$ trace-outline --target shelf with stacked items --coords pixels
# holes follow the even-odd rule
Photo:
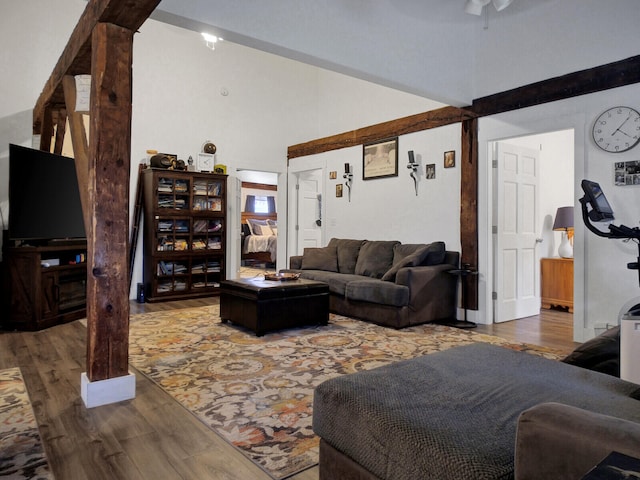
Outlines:
[[[195,297],[219,293],[220,282],[225,279],[226,193],[226,175],[158,170],[143,170],[145,207],[145,276],[144,281],[147,301],[153,301]]]

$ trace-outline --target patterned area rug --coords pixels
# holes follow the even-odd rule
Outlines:
[[[397,331],[341,316],[331,315],[329,326],[285,330],[259,337],[242,328],[220,322],[218,305],[205,307],[135,315],[131,317],[130,342],[130,363],[160,386],[207,425],[240,450],[274,478],[281,479],[318,464],[318,439],[311,430],[313,390],[319,383],[336,376],[374,368],[393,362],[476,342],[486,342],[555,359],[563,357],[552,350],[524,344],[514,344],[500,338],[444,326],[424,325]]]
[[[54,478],[48,464],[33,411],[20,369],[18,367],[0,370],[0,478],[45,480]]]

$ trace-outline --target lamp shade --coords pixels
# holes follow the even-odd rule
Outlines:
[[[553,227],[553,231],[564,230],[573,229],[574,225],[574,206],[568,206],[566,207],[559,207],[557,210]]]

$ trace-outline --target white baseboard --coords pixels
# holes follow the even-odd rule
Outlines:
[[[127,375],[98,381],[91,382],[88,378],[85,371],[81,375],[81,396],[87,409],[99,406],[118,402],[135,398],[135,375],[131,373]]]

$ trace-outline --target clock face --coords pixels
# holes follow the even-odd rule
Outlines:
[[[213,172],[214,168],[214,155],[205,153],[199,153],[197,161],[197,169],[202,172]]]
[[[593,138],[597,146],[605,151],[613,153],[618,153],[628,151],[640,142],[640,113],[634,109],[629,107],[620,106],[611,108],[602,113],[596,120],[593,127]]]

